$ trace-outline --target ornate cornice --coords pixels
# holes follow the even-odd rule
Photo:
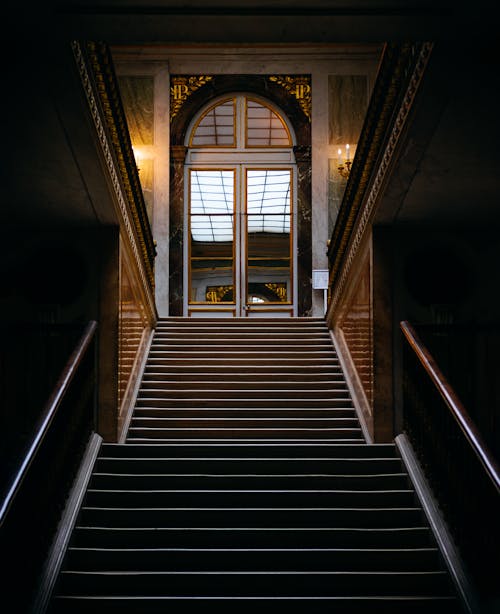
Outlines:
[[[432,43],[388,45],[384,52],[384,56],[358,145],[354,161],[328,251],[330,266],[330,313],[334,312],[340,301],[351,268],[379,198],[380,192],[408,117],[428,60],[432,50]],[[376,168],[377,160],[381,160]]]
[[[213,79],[213,76],[201,75],[195,76],[173,75],[170,79],[170,120],[171,122],[178,113],[185,102],[195,91]]]
[[[72,47],[89,108],[97,133],[121,215],[121,225],[125,230],[132,248],[138,269],[144,285],[152,314],[156,312],[153,295],[154,291],[154,259],[156,251],[148,219],[144,200],[123,110],[121,106],[116,78],[113,72],[111,59],[107,47],[102,43],[88,42],[83,49],[77,41],[73,41]]]
[[[289,95],[293,96],[296,100],[310,123],[311,121],[312,97],[311,80],[309,75],[275,75],[269,76],[269,80],[276,83],[286,90]]]

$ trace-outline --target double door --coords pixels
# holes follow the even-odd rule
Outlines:
[[[295,175],[293,166],[255,166],[239,164],[220,168],[187,167],[186,186],[186,273],[185,314],[192,316],[235,317],[291,316],[295,314],[294,249],[294,215]]]

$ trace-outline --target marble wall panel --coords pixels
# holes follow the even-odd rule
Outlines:
[[[120,262],[120,290],[119,313],[119,347],[118,370],[118,387],[120,414],[127,411],[127,391],[134,383],[134,377],[136,376],[137,364],[140,359],[141,348],[143,344],[144,334],[148,327],[144,304],[137,290],[137,283],[134,284],[134,274],[122,248]],[[118,419],[121,420],[121,414]]]
[[[132,142],[133,146],[153,145],[154,141],[154,78],[147,76],[120,76],[119,79],[120,90]]]
[[[307,146],[293,148],[296,157],[298,179],[297,184],[297,273],[297,316],[312,316],[311,294],[312,244],[311,221],[312,217],[311,204],[311,183],[312,179],[311,158],[311,148]]]
[[[153,220],[154,172],[154,159],[144,158],[139,161],[138,165],[139,171],[139,175],[148,217],[150,225],[153,225]]]
[[[154,158],[153,148],[154,144],[154,78],[149,76],[119,76],[120,91],[129,130],[131,141],[134,151],[139,172],[139,176],[150,224],[153,225],[154,176],[153,178]]]
[[[328,237],[331,237],[341,204],[344,191],[345,190],[346,180],[341,177],[338,170],[339,163],[337,158],[329,158],[328,163],[328,189],[327,193],[328,203]]]
[[[329,112],[328,122],[329,144],[341,147],[348,143],[352,145],[357,143],[365,116],[368,103],[368,79],[366,75],[329,75],[328,80]]]
[[[348,303],[344,309],[339,325],[341,329],[355,369],[371,409],[373,412],[373,328],[372,324],[373,318],[373,308],[371,296],[371,273],[370,252],[368,252],[357,275],[357,281]]]
[[[328,236],[331,236],[338,214],[346,184],[346,179],[341,176],[338,170],[338,165],[346,160],[346,144],[349,144],[349,158],[353,159],[366,112],[368,104],[368,92],[369,84],[367,75],[337,75],[329,74],[328,79],[328,140],[330,147],[330,155],[334,154],[336,158],[328,158],[328,184],[327,188],[328,210]],[[339,148],[342,154],[337,154]]]

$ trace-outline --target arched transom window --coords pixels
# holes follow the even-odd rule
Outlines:
[[[290,132],[283,118],[274,110],[264,102],[248,97],[238,96],[240,97],[224,99],[213,104],[200,115],[190,133],[188,147],[243,147],[247,148],[284,147],[289,147],[293,145]],[[243,127],[244,131],[238,131],[239,127]]]

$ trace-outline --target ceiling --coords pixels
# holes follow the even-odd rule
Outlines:
[[[96,0],[92,3],[70,0],[50,3],[40,3],[29,13],[23,5],[3,27],[9,35],[2,40],[4,58],[8,58],[4,74],[3,117],[8,119],[4,131],[4,158],[2,169],[4,188],[4,218],[13,223],[29,219],[36,223],[114,223],[109,197],[78,84],[70,67],[70,56],[60,52],[71,39],[100,39],[114,45],[238,45],[298,45],[351,45],[398,40],[437,40],[430,69],[402,145],[398,164],[394,168],[376,220],[380,223],[432,221],[462,223],[498,220],[499,116],[497,112],[498,48],[489,30],[494,23],[484,11],[468,11],[461,2],[396,1],[270,0],[258,2],[225,0],[211,1],[180,0],[139,2],[131,0]]]
[[[466,225],[500,221],[498,172],[500,168],[500,117],[495,93],[498,87],[497,52],[493,45],[484,44],[480,46],[473,41],[464,40],[460,45],[451,47],[436,44],[414,109],[410,118],[411,124],[401,146],[400,155],[376,218],[379,223],[439,223],[445,225]]]

